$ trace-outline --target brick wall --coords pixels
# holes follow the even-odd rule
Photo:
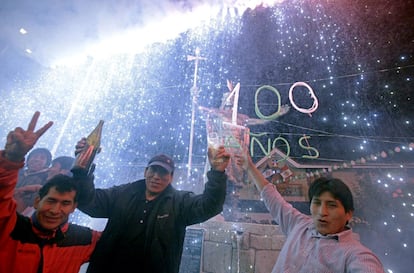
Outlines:
[[[188,228],[196,228],[204,229],[204,239],[202,259],[202,273],[270,273],[285,241],[285,237],[281,232],[277,225],[268,225],[245,223],[241,223],[218,221],[211,220],[201,224],[195,225]]]

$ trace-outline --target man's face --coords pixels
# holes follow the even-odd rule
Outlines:
[[[310,210],[313,220],[314,225],[318,232],[323,235],[334,234],[343,231],[345,228],[346,222],[352,218],[352,211],[346,212],[344,207],[340,201],[334,198],[330,192],[324,192],[319,196],[314,196],[311,202]]]
[[[41,199],[38,197],[35,199],[34,206],[36,209],[36,216],[38,221],[42,227],[48,230],[53,230],[55,229],[68,220],[69,216],[75,209],[77,205],[74,200],[76,195],[76,191],[73,191],[61,193],[57,191],[55,187],[49,189],[48,194]]]
[[[27,163],[28,169],[33,172],[39,171],[47,167],[46,164],[48,159],[47,155],[41,152],[37,153],[36,153],[30,156],[30,158]]]
[[[153,199],[163,192],[166,188],[172,181],[172,175],[163,168],[159,166],[151,166],[146,169],[145,174],[146,192],[147,198]]]

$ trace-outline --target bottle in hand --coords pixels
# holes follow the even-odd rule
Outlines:
[[[100,120],[98,124],[92,132],[90,133],[86,139],[86,145],[82,151],[77,154],[75,159],[74,164],[71,170],[74,173],[78,172],[79,173],[89,174],[94,171],[91,170],[92,164],[97,153],[99,152],[101,143],[102,130],[104,122],[103,120]]]

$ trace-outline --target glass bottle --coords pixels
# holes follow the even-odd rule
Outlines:
[[[89,174],[94,171],[91,170],[92,164],[97,153],[101,152],[100,151],[101,138],[104,121],[100,120],[98,124],[92,132],[91,132],[86,139],[86,145],[76,156],[73,166],[71,170],[73,173],[80,172],[85,174]]]

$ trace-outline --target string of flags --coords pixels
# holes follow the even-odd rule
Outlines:
[[[339,170],[352,168],[353,166],[366,164],[370,162],[376,161],[381,158],[386,158],[394,155],[403,151],[407,151],[410,152],[414,150],[414,143],[409,143],[409,146],[398,146],[391,150],[383,151],[376,154],[372,154],[365,157],[361,157],[360,159],[344,162],[340,164],[334,164],[327,168],[319,169],[315,171],[311,172],[307,172],[299,174],[295,174],[287,164],[285,164],[282,166],[276,163],[270,164],[269,168],[264,171],[263,174],[266,178],[269,178],[275,174],[280,174],[281,178],[272,182],[277,184],[289,181],[290,182],[311,178],[316,178],[328,173]],[[401,165],[401,169],[405,166]]]

